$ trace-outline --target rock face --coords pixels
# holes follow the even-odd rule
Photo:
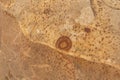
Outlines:
[[[119,0],[79,0],[40,0],[42,1],[36,0],[0,0],[0,80],[114,80],[119,80],[120,78],[120,49],[120,19]]]

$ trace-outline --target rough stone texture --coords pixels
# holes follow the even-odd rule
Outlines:
[[[63,53],[60,51],[50,47],[51,46],[40,44],[42,43],[32,41],[28,38],[26,36],[22,30],[21,29],[16,17],[5,11],[0,7],[0,80],[119,80],[120,78],[120,70],[118,69],[120,64],[119,60],[119,56],[118,54],[112,55],[114,57],[109,56],[110,59],[109,59],[108,59],[106,64],[96,62],[89,61],[80,57],[71,56]],[[119,15],[118,17],[119,12],[115,10],[110,9],[110,14],[113,15],[109,17],[114,24],[114,26],[118,24],[118,27],[113,27],[112,26],[111,31],[113,31],[113,34],[119,33],[119,20],[118,22],[115,20],[119,19]],[[88,37],[90,35],[88,34],[92,31],[96,30],[96,28],[92,30],[92,29],[88,27],[85,30],[84,27],[86,26],[83,26],[83,30]],[[112,59],[117,63],[117,67],[116,67],[113,62],[110,67],[110,65],[106,65],[109,64],[111,58]],[[76,23],[74,27],[75,30],[79,30],[79,28],[78,28],[80,24]],[[99,14],[94,14],[98,17],[102,16],[101,15],[101,13]],[[101,29],[102,28],[98,27],[97,30]],[[97,9],[94,11],[98,13]],[[105,33],[109,36],[110,34]],[[113,37],[113,39],[116,39],[117,38]],[[97,34],[97,32],[93,33],[96,34]],[[107,42],[107,39],[104,41]],[[115,61],[113,58],[116,58]],[[92,38],[92,37],[88,39],[88,40]],[[106,49],[105,47],[106,51],[109,47]],[[95,25],[99,26],[98,24]],[[100,57],[103,58],[104,56]],[[2,0],[0,0],[0,1],[4,1]],[[95,0],[96,3],[97,0]],[[110,39],[108,39],[108,40],[112,40]],[[83,42],[82,45],[84,45]],[[119,40],[119,38],[117,39],[118,40]]]
[[[35,43],[38,43],[46,45],[65,54],[71,55],[77,57],[83,58],[91,61],[108,64],[113,66],[117,68],[120,68],[120,63],[119,61],[120,59],[118,55],[120,55],[120,48],[119,50],[120,44],[120,32],[119,34],[120,28],[119,29],[120,19],[120,8],[119,10],[120,1],[118,0],[67,0],[41,0],[43,1],[35,0],[8,0],[8,2],[5,0],[5,2],[1,0],[0,3],[3,10],[10,15],[15,17],[16,20],[19,24],[20,28],[25,36],[31,41]],[[66,36],[70,38],[72,42],[72,46],[70,50],[66,52],[63,48],[62,50],[56,47],[55,45],[58,39],[63,36]],[[88,30],[89,28],[89,33],[86,29]]]

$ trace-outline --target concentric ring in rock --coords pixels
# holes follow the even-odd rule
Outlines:
[[[65,36],[62,36],[59,38],[58,39],[56,42],[56,48],[61,49],[59,50],[69,51],[70,50],[72,46],[72,42],[69,37]]]

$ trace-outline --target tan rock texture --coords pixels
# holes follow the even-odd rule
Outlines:
[[[120,4],[119,0],[103,0],[105,1],[99,0],[61,0],[24,0],[0,0],[0,80],[120,80],[120,40],[120,27],[119,29],[120,23],[120,15],[119,4]]]

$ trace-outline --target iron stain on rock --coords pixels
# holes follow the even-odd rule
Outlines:
[[[61,50],[67,51],[71,49],[72,45],[72,42],[70,38],[66,36],[62,36],[59,38],[58,39],[56,42],[56,48],[60,49]]]

